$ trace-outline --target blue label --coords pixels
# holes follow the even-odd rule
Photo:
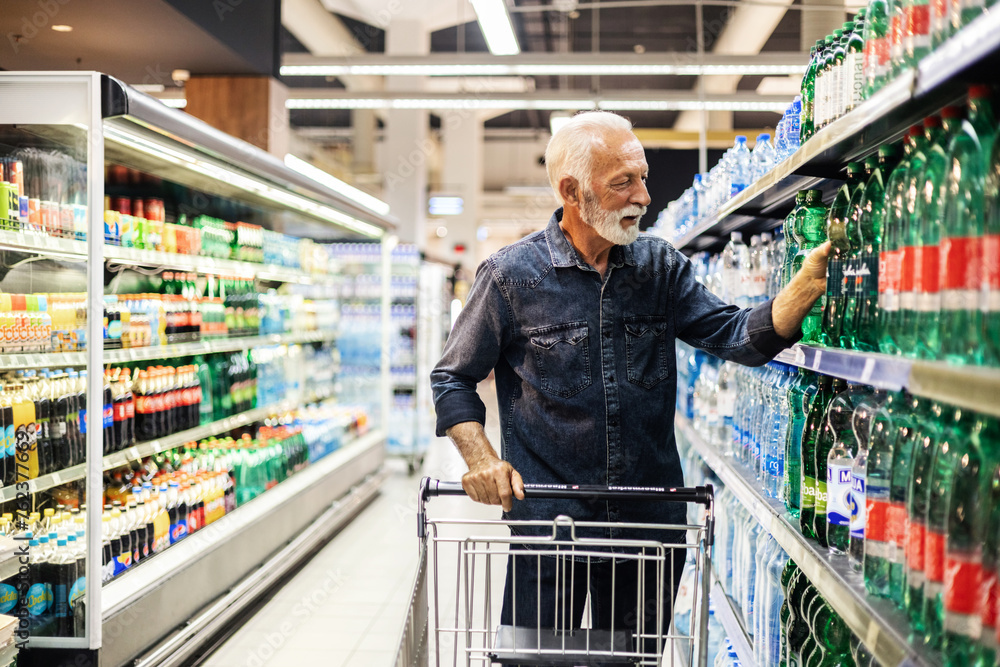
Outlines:
[[[75,581],[70,590],[69,597],[69,604],[71,609],[80,598],[83,597],[86,591],[86,577],[80,577]]]
[[[105,404],[103,412],[103,425],[104,429],[112,428],[113,424],[113,413],[112,406]]]
[[[171,524],[170,531],[170,542],[172,545],[187,535],[187,525],[185,521],[181,523],[177,523]]]
[[[850,535],[852,539],[864,540],[866,521],[866,476],[855,474],[852,477],[852,490],[848,500],[850,511]]]
[[[4,429],[4,436],[9,455],[13,455],[16,451],[15,429],[13,423]]]
[[[18,599],[18,593],[16,588],[8,584],[0,584],[0,614],[6,614],[16,606]]]
[[[87,423],[86,412],[86,408],[79,410],[79,427],[81,434],[86,434],[87,430],[86,429]]]
[[[26,597],[26,605],[31,615],[35,616],[39,616],[45,613],[48,609],[52,600],[52,592],[51,587],[45,584],[36,583],[29,588]]]

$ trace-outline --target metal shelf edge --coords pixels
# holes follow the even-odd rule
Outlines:
[[[686,418],[677,415],[675,421],[677,427],[709,467],[785,550],[852,630],[865,644],[882,665],[895,666],[904,662],[925,667],[936,667],[941,664],[940,656],[929,657],[925,649],[911,645],[907,639],[908,628],[902,614],[888,601],[869,596],[859,575],[851,570],[846,557],[831,556],[805,538],[786,518],[783,506],[776,501],[763,497],[743,471],[719,454],[695,432]]]

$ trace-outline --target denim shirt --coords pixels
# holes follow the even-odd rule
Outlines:
[[[501,433],[501,455],[530,483],[580,484],[682,487],[683,477],[674,436],[676,380],[675,338],[719,357],[749,366],[763,365],[792,343],[773,332],[770,302],[746,310],[724,303],[696,281],[694,268],[685,256],[659,237],[643,233],[632,245],[612,247],[605,277],[583,261],[559,227],[563,211],[557,209],[546,228],[502,249],[481,264],[466,302],[431,378],[437,415],[437,436],[456,424],[469,421],[485,422],[485,407],[476,392],[477,384],[495,370]],[[685,523],[685,506],[675,503],[515,500],[506,519],[550,519],[562,513],[579,520],[637,523]],[[613,529],[598,536],[616,538],[641,536],[633,531]]]

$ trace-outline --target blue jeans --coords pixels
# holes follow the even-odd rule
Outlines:
[[[552,556],[539,556],[523,549],[518,545],[512,545],[507,567],[501,624],[533,629],[540,627],[544,629],[575,630],[580,629],[588,591],[591,597],[591,628],[597,630],[627,630],[634,633],[640,630],[645,634],[666,634],[671,620],[673,603],[683,571],[687,548],[668,549],[667,560],[664,568],[662,626],[656,631],[658,562],[654,560],[642,561],[645,570],[643,597],[645,612],[643,627],[638,629],[639,564],[638,560],[591,562],[588,577],[587,562]],[[641,647],[642,652],[653,652],[656,648],[656,641],[648,638]],[[631,647],[616,647],[617,650],[632,650]],[[516,595],[516,624],[514,617]]]

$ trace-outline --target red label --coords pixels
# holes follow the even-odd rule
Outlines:
[[[944,564],[944,601],[945,609],[949,612],[980,616],[982,611],[982,599],[981,590],[983,575],[982,565],[978,558],[982,553],[947,553]]]
[[[982,258],[983,280],[983,285],[991,290],[1000,290],[1000,235],[988,235],[983,238],[983,254]]]
[[[875,50],[877,57],[877,63],[879,68],[882,69],[888,67],[890,60],[890,42],[888,37],[875,38]]]
[[[945,547],[946,537],[944,534],[928,530],[925,533],[924,559],[925,567],[925,573],[928,581],[939,583],[944,581],[945,558]]]
[[[129,399],[125,404],[126,418],[130,419],[134,418],[135,412],[135,403],[134,399]]]
[[[900,283],[899,291],[904,292],[912,292],[914,289],[914,270],[916,254],[916,248],[912,246],[906,246],[901,252],[899,284]]]
[[[919,246],[915,248],[914,281],[914,290],[919,293],[937,293],[939,289],[939,246]]]
[[[879,294],[891,291],[897,293],[900,291],[901,276],[903,257],[903,252],[899,250],[894,251],[884,251],[880,253],[879,260]]]
[[[925,36],[930,34],[930,6],[926,4],[924,5],[912,5],[906,8],[906,37],[921,36]]]
[[[154,410],[152,397],[142,396],[135,400],[135,410],[140,414],[151,414]]]
[[[876,500],[869,498],[866,501],[866,510],[865,541],[884,542],[890,541],[888,539],[887,521],[890,510],[890,505],[887,501]]]
[[[905,505],[901,503],[891,503],[889,507],[887,519],[887,527],[886,531],[887,537],[886,541],[891,542],[901,549],[905,549],[906,541],[907,522]]]
[[[923,572],[924,568],[925,529],[922,523],[907,520],[906,529],[906,559],[909,569]]]
[[[1000,588],[996,570],[982,569],[982,582],[979,589],[981,598],[980,602],[981,618],[984,629],[994,627],[996,624],[998,608],[998,596],[1000,596]]]
[[[940,249],[940,268],[941,290],[975,290],[979,289],[978,244],[981,238],[973,237],[942,238]]]
[[[114,411],[113,416],[114,421],[124,421],[126,418],[126,409],[124,403],[118,403],[113,406]]]
[[[930,4],[933,10],[932,15],[935,26],[942,27],[948,22],[949,0],[931,0]]]
[[[891,18],[888,37],[889,43],[890,55],[894,52],[902,50],[902,44],[904,28],[904,24],[903,17],[901,12],[895,12]]]

